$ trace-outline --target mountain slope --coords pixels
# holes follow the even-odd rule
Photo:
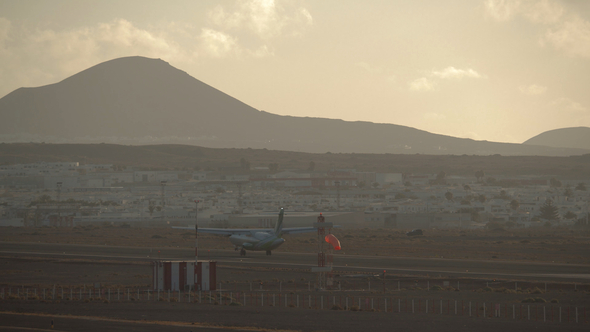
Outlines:
[[[20,88],[0,99],[0,141],[94,142],[107,142],[123,144],[174,143],[198,145],[207,147],[258,148],[322,153],[335,152],[453,154],[556,155],[588,154],[589,150],[552,148],[548,147],[475,141],[434,134],[405,126],[302,117],[280,116],[257,110],[171,66],[162,60],[139,57],[125,57],[101,63],[55,84],[34,88]]]
[[[573,127],[571,128],[564,128],[547,131],[540,134],[522,143],[524,144],[533,145],[541,145],[553,147],[571,148],[586,149],[590,149],[590,127]]]

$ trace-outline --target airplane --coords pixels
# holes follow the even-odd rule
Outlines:
[[[274,229],[231,229],[209,228],[197,228],[197,232],[215,234],[229,236],[230,243],[234,244],[235,250],[240,250],[240,256],[246,256],[246,250],[257,251],[266,251],[266,255],[272,255],[272,251],[285,242],[281,235],[286,234],[295,234],[309,232],[316,232],[317,228],[311,227],[283,228],[284,209],[281,208],[276,225]],[[196,229],[191,227],[172,227],[176,229]]]

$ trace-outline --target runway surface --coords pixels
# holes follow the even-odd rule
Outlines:
[[[386,269],[388,274],[399,274],[462,277],[516,279],[568,282],[590,282],[590,265],[562,264],[556,263],[464,260],[437,258],[423,258],[345,255],[334,254],[334,269],[338,271],[361,272],[372,272],[379,273]],[[36,256],[105,260],[137,261],[166,260],[194,260],[194,250],[190,248],[151,248],[63,244],[30,243],[0,242],[0,255],[17,257]],[[264,252],[248,252],[246,257],[240,257],[238,252],[231,250],[199,250],[199,259],[218,261],[220,265],[229,266],[285,267],[307,269],[317,264],[317,254],[273,252],[272,256],[266,256]]]

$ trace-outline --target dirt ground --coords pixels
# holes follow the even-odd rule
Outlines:
[[[555,262],[577,264],[590,264],[590,231],[540,227],[527,229],[512,229],[500,231],[478,230],[425,230],[425,236],[413,237],[406,236],[404,231],[392,229],[336,229],[333,233],[340,239],[343,249],[333,254],[420,257],[441,257],[459,259],[492,259],[512,261],[520,261]],[[53,243],[66,243],[150,247],[172,247],[189,248],[194,246],[194,232],[185,230],[149,228],[124,228],[108,226],[97,227],[96,226],[68,228],[37,228],[5,227],[0,234],[0,241],[11,241]],[[317,252],[317,235],[312,234],[285,235],[286,242],[275,251],[279,252]],[[233,245],[224,237],[202,233],[199,237],[200,247],[214,249],[233,249]]]
[[[228,329],[244,328],[258,330],[334,331],[387,331],[400,329],[418,331],[520,331],[527,330],[548,331],[566,328],[572,331],[587,330],[589,326],[586,322],[571,323],[546,322],[523,319],[475,317],[419,313],[411,313],[321,310],[275,307],[253,307],[212,305],[206,304],[157,302],[153,303],[104,303],[100,302],[80,303],[60,303],[0,302],[0,317],[10,317],[1,321],[0,325],[13,324],[11,326],[48,327],[50,319],[54,320],[57,328],[61,329],[68,321],[78,317],[94,317],[82,325],[86,331],[101,331],[101,318],[112,320],[125,320],[121,324],[137,323],[136,330],[140,330],[144,324],[163,324],[184,323],[195,328],[202,327],[224,327]],[[36,322],[29,316],[19,316],[15,313],[43,313],[45,316],[37,316]]]
[[[507,331],[568,329],[574,331],[590,328],[590,284],[549,283],[547,293],[544,289],[544,282],[518,281],[517,291],[513,280],[474,279],[462,278],[455,279],[406,275],[390,276],[384,293],[382,276],[364,272],[354,275],[345,272],[334,279],[344,289],[324,292],[309,291],[308,286],[317,277],[307,270],[295,267],[271,268],[258,266],[244,267],[225,263],[218,266],[218,279],[224,292],[240,293],[244,302],[243,293],[247,292],[245,306],[231,306],[227,304],[187,303],[186,297],[179,302],[147,301],[143,290],[151,286],[151,265],[147,260],[56,257],[32,254],[0,254],[0,284],[6,296],[8,287],[13,296],[0,301],[0,330],[8,330],[12,327],[47,329],[50,319],[57,321],[55,330],[70,331],[136,330],[207,331],[220,328],[233,329],[319,331],[387,331],[400,328],[421,331]],[[410,238],[395,230],[344,230],[337,233],[347,254],[420,257],[448,257],[496,260],[562,262],[588,265],[590,244],[588,233],[565,230],[518,230],[510,232],[428,230],[424,237]],[[194,233],[168,229],[139,229],[106,227],[68,229],[44,228],[5,228],[0,235],[0,241],[42,243],[74,243],[121,246],[190,248],[194,242]],[[268,305],[272,294],[278,294],[279,286],[286,296],[326,296],[326,301],[361,301],[362,311],[329,310],[328,302],[324,310],[309,309],[309,303],[298,308]],[[454,315],[452,304],[456,301],[465,305],[486,302],[489,309],[495,302],[501,305],[503,316],[498,318],[476,317]],[[97,281],[114,291],[110,301],[87,301],[68,296],[68,290],[91,289]],[[279,251],[304,252],[316,250],[315,237],[309,234],[289,237]],[[227,239],[210,235],[198,238],[205,248],[232,249]],[[140,299],[120,302],[114,299],[115,289],[141,289]],[[512,305],[534,310],[530,320],[510,317],[504,316]],[[539,311],[543,306],[552,311],[554,321],[560,306],[563,310],[562,322],[540,321]],[[40,289],[65,288],[63,298],[42,300]],[[402,312],[382,312],[385,298],[391,307],[392,303],[402,303]],[[437,313],[442,299],[444,314],[425,313],[427,300],[435,303]],[[264,308],[250,298],[250,289],[267,300]],[[35,300],[25,300],[23,294],[35,288],[38,296]],[[369,297],[376,302],[379,310],[371,310],[367,303]],[[579,310],[579,323],[573,323],[575,307]],[[407,308],[413,299],[416,313]],[[569,307],[570,323],[566,323],[566,311]],[[539,302],[529,304],[523,302],[531,299]],[[18,288],[19,300],[14,295]]]

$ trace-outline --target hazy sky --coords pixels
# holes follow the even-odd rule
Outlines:
[[[37,86],[54,83],[100,62],[123,56],[138,55],[162,59],[202,81],[260,110],[283,115],[335,118],[405,125],[441,134],[485,140],[519,143],[546,130],[576,126],[590,126],[590,0],[471,0],[297,1],[269,0],[237,1],[81,1],[20,1],[0,0],[0,97],[21,86]]]

